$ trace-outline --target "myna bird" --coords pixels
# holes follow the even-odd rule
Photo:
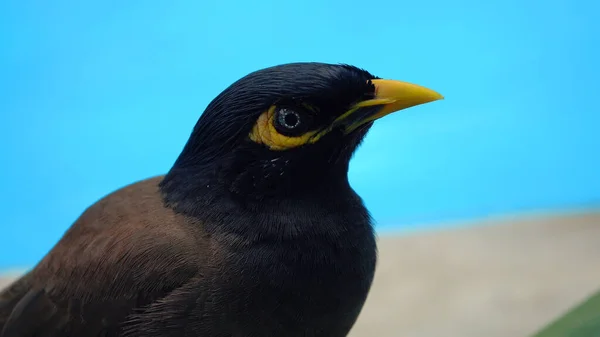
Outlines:
[[[370,216],[361,199],[350,186],[347,175],[350,158],[375,120],[396,111],[443,98],[438,93],[415,84],[378,78],[354,66],[317,63],[292,63],[268,68],[250,73],[227,88],[210,103],[199,119],[179,157],[166,175],[134,183],[108,195],[87,209],[46,256],[31,270],[0,295],[0,327],[3,337],[53,336],[188,337],[339,337],[347,335],[361,311],[371,285],[376,264],[376,244]]]

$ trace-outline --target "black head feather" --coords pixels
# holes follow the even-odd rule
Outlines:
[[[263,69],[249,74],[231,85],[213,100],[199,119],[184,149],[162,184],[163,191],[168,195],[167,199],[175,203],[187,198],[195,200],[217,193],[229,193],[231,198],[242,201],[261,200],[268,198],[281,198],[318,193],[348,185],[347,176],[348,164],[353,153],[370,127],[370,123],[349,135],[344,135],[341,131],[333,130],[317,142],[284,151],[274,151],[249,140],[248,136],[258,117],[271,106],[279,102],[303,102],[318,109],[319,125],[328,125],[356,102],[374,97],[374,87],[369,81],[377,78],[366,71],[353,66],[316,63],[291,63]]]

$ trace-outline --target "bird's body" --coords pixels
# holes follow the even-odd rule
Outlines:
[[[339,336],[345,336],[357,315],[371,281],[375,259],[374,242],[368,219],[356,220],[365,215],[350,211],[340,219],[331,219],[331,226],[326,229],[315,226],[311,213],[306,213],[306,219],[290,218],[286,205],[274,206],[267,211],[283,220],[269,223],[259,215],[245,215],[240,209],[239,220],[248,224],[248,233],[242,233],[205,227],[199,220],[173,212],[164,212],[158,184],[164,178],[160,177],[136,183],[107,196],[86,210],[52,251],[21,281],[27,284],[19,293],[24,296],[30,291],[44,290],[42,297],[24,304],[26,312],[47,301],[56,307],[56,312],[37,322],[27,319],[18,324],[28,329],[39,323],[45,332],[35,332],[32,336]],[[287,226],[285,235],[273,230],[273,236],[262,235],[261,227]],[[333,327],[325,331],[320,330],[324,322]],[[22,330],[13,335],[7,330],[8,336],[22,336]],[[361,200],[348,200],[348,206]],[[355,230],[344,230],[350,224]],[[339,308],[353,308],[349,312]]]
[[[316,64],[278,66],[252,74],[233,85],[211,103],[199,121],[182,153],[168,174],[129,185],[105,197],[86,210],[51,251],[29,272],[0,295],[0,337],[98,336],[131,337],[175,336],[198,337],[261,337],[265,336],[342,337],[347,335],[358,316],[371,286],[376,263],[376,246],[370,217],[360,198],[348,184],[347,171],[350,157],[368,130],[370,122],[344,133],[333,127],[342,113],[366,94],[373,100],[372,86],[355,86],[353,82],[370,84],[374,77],[353,67]],[[309,120],[298,105],[316,107],[310,123],[301,133],[293,134],[293,128]],[[299,141],[307,132],[312,135]]]

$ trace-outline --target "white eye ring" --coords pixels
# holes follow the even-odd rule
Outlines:
[[[289,129],[293,129],[299,126],[301,122],[301,117],[299,113],[293,110],[284,108],[278,111],[278,121],[280,125],[285,127]],[[291,115],[295,115],[295,122],[293,125],[288,123],[287,117]]]

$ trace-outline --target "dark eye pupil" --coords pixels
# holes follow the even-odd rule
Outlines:
[[[300,115],[295,111],[287,109],[282,109],[279,113],[278,120],[279,124],[284,127],[289,129],[293,129],[297,127],[301,123],[300,119]]]
[[[279,133],[288,137],[296,137],[303,134],[312,127],[314,121],[311,115],[305,111],[299,108],[279,107],[274,118],[273,123],[275,128]]]
[[[299,122],[299,119],[297,115],[294,113],[289,113],[284,116],[284,122],[285,126],[294,128]]]

